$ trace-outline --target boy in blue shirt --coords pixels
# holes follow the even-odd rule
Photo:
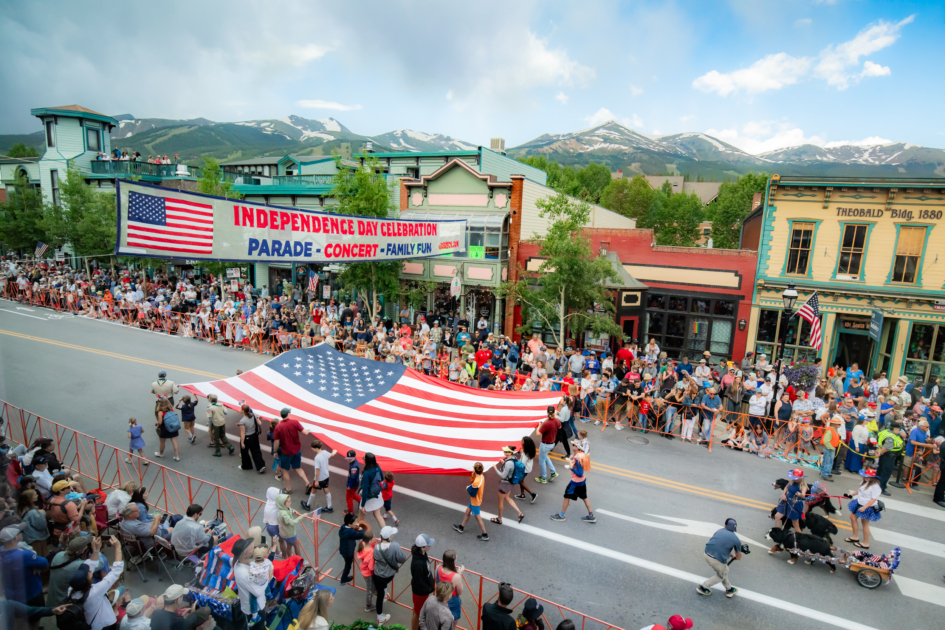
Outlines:
[[[349,450],[345,458],[348,468],[348,474],[346,482],[346,509],[345,514],[357,513],[353,509],[353,501],[355,506],[359,505],[361,501],[358,491],[360,484],[360,467],[354,450]]]

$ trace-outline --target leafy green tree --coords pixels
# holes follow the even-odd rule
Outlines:
[[[620,179],[611,181],[601,194],[601,205],[620,214],[640,221],[646,216],[652,204],[656,193],[643,176],[637,175],[630,179]]]
[[[111,258],[115,248],[117,229],[117,208],[115,194],[98,191],[85,183],[85,176],[70,161],[65,181],[60,184],[60,205],[45,204],[42,224],[47,234],[50,246],[59,247],[68,243],[77,256],[84,258],[88,272],[88,257]]]
[[[563,192],[567,194],[575,195],[580,190],[575,171],[571,166],[563,166],[556,162],[548,160],[546,156],[529,156],[520,158],[519,161],[539,169],[545,171],[547,175],[547,185],[558,193]]]
[[[752,202],[755,193],[764,193],[769,175],[765,173],[750,173],[740,178],[736,182],[726,181],[721,184],[715,204],[711,236],[713,240],[713,246],[717,248],[732,249],[738,248],[742,223],[751,211]]]
[[[332,211],[346,215],[385,218],[397,210],[392,201],[391,186],[384,177],[382,167],[376,157],[366,160],[362,167],[353,169],[343,165],[340,156],[335,157],[337,171],[333,181],[332,194],[339,203]],[[380,297],[397,302],[405,302],[418,309],[432,290],[432,283],[402,283],[399,276],[403,263],[397,260],[389,261],[366,261],[345,264],[338,276],[343,286],[355,289],[361,293],[370,295],[370,300],[366,301],[371,319],[380,314]]]
[[[39,157],[39,156],[34,146],[27,147],[24,143],[20,142],[13,145],[8,152],[8,157],[14,158],[35,157]]]
[[[591,203],[600,204],[602,191],[612,182],[611,170],[605,165],[592,162],[590,164],[576,171],[576,177],[577,181],[580,186],[580,190],[577,196]]]
[[[611,292],[606,285],[616,282],[619,278],[610,261],[594,252],[589,239],[583,229],[590,219],[590,208],[587,202],[576,200],[560,193],[553,197],[538,200],[539,215],[550,222],[545,237],[534,236],[541,244],[539,255],[543,260],[536,275],[527,275],[523,272],[517,282],[507,282],[498,290],[501,296],[521,306],[524,324],[518,331],[528,333],[536,325],[552,332],[557,346],[562,347],[568,330],[575,338],[590,329],[596,333],[621,334],[622,330],[613,320],[614,308]],[[605,313],[597,313],[594,305],[604,305]]]
[[[695,193],[688,195],[682,193],[672,194],[670,185],[667,181],[659,192],[655,195],[649,211],[640,226],[653,229],[656,242],[660,245],[687,246],[694,246],[700,236],[699,225],[703,219],[703,206],[701,200]]]
[[[25,176],[19,174],[14,183],[14,189],[9,193],[6,201],[0,204],[0,240],[3,244],[3,251],[12,250],[22,253],[31,252],[35,249],[37,242],[48,243],[49,239],[43,226],[44,209],[42,195],[39,190],[31,186]]]
[[[201,193],[229,199],[242,199],[243,195],[234,190],[233,182],[223,178],[222,172],[216,159],[208,156],[204,156],[204,165],[201,178],[197,181],[197,190]],[[200,265],[216,278],[219,284],[221,298],[225,298],[225,279],[226,269],[246,266],[224,261],[202,261]]]

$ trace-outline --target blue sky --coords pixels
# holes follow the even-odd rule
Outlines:
[[[231,121],[299,115],[308,118],[335,117],[356,133],[372,135],[400,128],[450,135],[476,144],[501,135],[511,147],[545,133],[570,132],[613,118],[649,135],[702,130],[753,153],[799,144],[900,141],[945,148],[941,65],[945,47],[945,10],[942,2],[872,2],[865,0],[743,0],[688,2],[408,2],[225,2],[164,0],[160,3],[98,2],[29,2],[0,0],[0,86],[0,134],[39,130],[29,108],[77,103],[108,114]]]

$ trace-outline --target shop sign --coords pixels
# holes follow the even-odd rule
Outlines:
[[[234,293],[238,292],[239,288],[239,285],[237,280],[231,280],[230,283],[230,293]]]
[[[941,311],[945,311],[945,300],[936,300],[933,306],[933,309],[936,310]]]
[[[469,246],[469,259],[485,259],[485,246]]]
[[[229,279],[236,278],[240,278],[240,274],[241,270],[240,268],[227,268],[226,273],[226,277]]]
[[[941,220],[943,216],[943,211],[924,209],[914,211],[910,209],[890,209],[886,210],[875,208],[859,208],[837,207],[837,217],[868,218],[882,218],[911,220],[915,219],[924,220]]]
[[[303,265],[299,265],[296,269],[296,273],[297,277],[301,277],[306,278],[308,277],[308,268]]]
[[[458,275],[454,275],[451,281],[450,288],[450,296],[453,298],[458,298],[461,294],[461,282]]]
[[[870,330],[871,322],[860,320],[841,319],[841,329],[847,331],[866,331]]]
[[[883,325],[883,320],[884,316],[882,311],[874,309],[871,314],[871,319],[869,327],[869,333],[871,338],[879,344]]]
[[[329,299],[331,295],[331,291],[330,286],[328,283],[324,283],[326,284],[323,284],[323,299]]]
[[[601,333],[597,334],[592,331],[586,331],[585,335],[584,346],[589,349],[600,352],[608,350],[610,346],[610,335],[606,333]]]

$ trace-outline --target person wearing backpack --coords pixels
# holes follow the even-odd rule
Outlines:
[[[525,471],[524,465],[520,460],[513,457],[515,449],[513,446],[504,446],[503,451],[505,458],[495,464],[493,468],[501,478],[498,487],[498,517],[490,518],[491,522],[501,525],[505,503],[509,504],[518,514],[518,522],[522,521],[525,515],[519,510],[512,497],[511,493],[513,486],[519,483],[524,479]]]
[[[403,550],[398,543],[392,541],[392,536],[399,532],[395,527],[385,526],[380,530],[380,540],[374,548],[373,555],[375,562],[373,580],[376,593],[376,610],[378,627],[390,620],[390,614],[383,614],[383,605],[385,598],[385,590],[401,567],[406,561],[407,557]]]
[[[364,470],[362,474],[360,488],[361,502],[359,516],[359,520],[363,520],[368,513],[373,514],[380,530],[385,527],[381,511],[384,503],[381,495],[382,491],[383,472],[377,463],[373,453],[364,453]]]
[[[154,454],[156,458],[162,458],[164,453],[166,440],[170,438],[174,452],[174,460],[180,462],[178,439],[178,434],[181,428],[180,417],[168,399],[162,399],[158,401],[158,406],[156,427],[160,440],[160,444],[159,451]]]

